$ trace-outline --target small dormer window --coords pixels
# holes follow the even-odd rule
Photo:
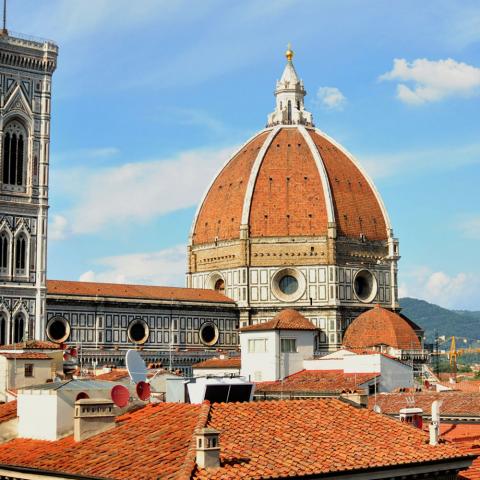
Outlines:
[[[248,342],[248,352],[251,353],[265,353],[266,351],[266,339],[249,339]]]

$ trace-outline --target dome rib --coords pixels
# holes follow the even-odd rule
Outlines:
[[[241,225],[249,225],[250,212],[253,195],[259,171],[266,153],[272,142],[282,127],[278,126],[272,129],[261,148],[256,158],[251,171],[244,200],[241,223]]]
[[[327,219],[329,224],[335,223],[335,218],[333,198],[327,173],[323,160],[317,147],[304,126],[299,126],[298,128],[310,149],[312,155],[315,161],[319,173],[323,188],[327,213]]]
[[[363,177],[367,182],[374,195],[382,213],[386,228],[387,238],[392,238],[392,229],[390,219],[387,212],[385,205],[377,189],[369,176],[360,164],[353,155],[340,144],[330,136],[319,129],[315,128],[315,133],[322,137],[333,145],[349,159],[358,170]]]
[[[264,134],[271,129],[267,128],[256,133],[251,137],[238,149],[230,156],[218,171],[216,175],[212,179],[210,183],[204,193],[200,202],[199,202],[191,228],[190,232],[189,243],[190,245],[194,245],[196,243],[210,243],[208,242],[195,242],[195,234],[197,231],[199,226],[198,223],[202,210],[205,205],[209,195],[214,185],[217,181],[220,176],[227,168],[232,161],[237,157],[253,142]]]

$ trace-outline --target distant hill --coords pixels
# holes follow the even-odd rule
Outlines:
[[[435,330],[439,336],[450,337],[454,335],[457,337],[464,337],[468,339],[470,344],[480,341],[480,311],[449,310],[422,300],[407,297],[399,299],[400,306],[402,307],[402,313],[412,320],[424,329],[427,337],[427,342],[433,342]]]

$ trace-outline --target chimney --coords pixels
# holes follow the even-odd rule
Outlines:
[[[219,468],[220,464],[220,460],[219,431],[211,428],[202,428],[195,431],[196,443],[196,462],[199,468],[204,469],[212,469]]]
[[[436,400],[432,403],[431,410],[431,423],[429,427],[430,439],[430,445],[438,445],[439,441],[440,433],[440,407],[443,402],[444,401]]]
[[[115,421],[114,405],[111,400],[103,399],[80,399],[75,402],[74,425],[74,440],[78,442],[114,427]]]
[[[422,429],[423,425],[423,410],[420,408],[412,407],[400,409],[399,414],[399,418],[401,422],[407,423],[417,428]]]

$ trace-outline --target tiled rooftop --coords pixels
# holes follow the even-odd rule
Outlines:
[[[441,416],[480,416],[480,393],[469,393],[449,391],[444,392],[428,392],[406,393],[390,393],[377,395],[376,402],[380,407],[383,413],[392,415],[397,414],[401,408],[410,407],[414,402],[414,406],[422,408],[426,415],[430,415],[433,401],[442,399]],[[375,398],[369,398],[369,407],[372,409],[375,403]]]
[[[263,382],[256,384],[256,393],[269,392],[290,392],[329,393],[339,393],[347,391],[355,391],[364,383],[374,379],[380,374],[376,373],[346,373],[342,370],[303,370],[285,378],[283,381]]]
[[[88,297],[131,298],[149,300],[156,300],[204,302],[233,304],[234,301],[222,294],[214,290],[144,285],[101,283],[71,281],[47,280],[47,295],[58,295]]]
[[[214,369],[219,368],[217,369],[228,368],[241,368],[241,357],[235,357],[233,358],[214,358],[205,360],[197,363],[192,366],[193,368],[198,369],[204,368],[207,369]]]
[[[285,309],[280,312],[270,321],[241,328],[241,331],[254,331],[277,330],[317,330],[317,327],[309,320],[297,311],[293,309]]]
[[[466,380],[455,383],[445,382],[439,382],[444,386],[449,388],[453,390],[465,392],[480,392],[480,380]]]
[[[296,477],[344,472],[348,475],[358,469],[379,468],[463,458],[464,454],[454,446],[445,444],[433,447],[428,444],[427,435],[422,431],[366,409],[357,409],[336,400],[275,401],[202,405],[164,403],[152,404],[117,418],[118,425],[114,428],[78,443],[74,443],[72,436],[53,442],[23,439],[16,439],[0,445],[0,466],[26,467],[57,474],[108,479],[186,479],[194,477],[204,479],[250,479]],[[221,468],[211,471],[195,470],[194,430],[206,426],[220,430]]]
[[[17,414],[17,402],[16,400],[5,403],[1,404],[0,405],[0,423],[2,423],[13,419],[16,418]]]
[[[46,341],[31,340],[29,341],[14,344],[0,345],[0,351],[9,350],[57,350],[62,349],[60,345],[55,343]]]
[[[109,372],[108,372],[94,376],[92,379],[98,380],[113,381],[117,381],[125,379],[129,377],[128,371],[124,369],[113,369]]]
[[[9,360],[51,360],[51,357],[46,354],[47,353],[37,352],[26,352],[22,353],[0,353],[0,357],[1,355]]]

